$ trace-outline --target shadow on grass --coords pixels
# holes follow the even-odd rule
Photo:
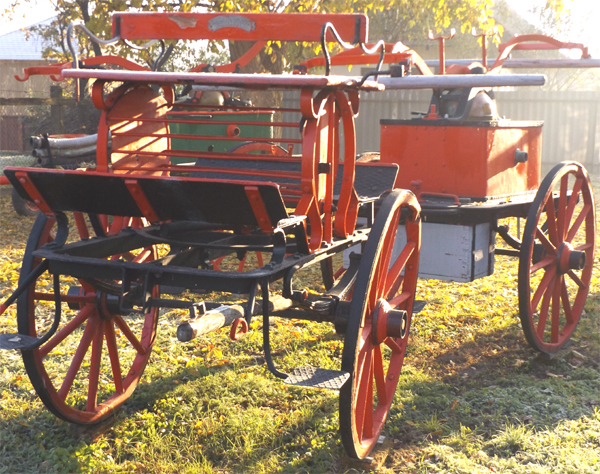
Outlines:
[[[508,426],[526,425],[534,430],[552,430],[561,423],[593,414],[599,403],[600,377],[598,370],[597,335],[585,340],[588,326],[598,326],[598,317],[582,322],[575,335],[573,344],[551,357],[537,352],[527,346],[520,329],[517,325],[485,334],[479,334],[474,340],[458,345],[439,354],[426,354],[426,349],[419,348],[407,356],[397,394],[397,401],[390,413],[386,427],[387,432],[392,436],[400,458],[409,459],[432,443],[444,444],[444,437],[461,432],[466,428],[469,433],[476,433],[484,439],[491,439]]]
[[[114,417],[99,425],[84,427],[70,425],[53,417],[26,391],[18,395],[20,402],[32,405],[13,417],[4,416],[0,426],[0,472],[38,473],[91,471],[95,454],[100,458],[113,457],[115,465],[123,466],[145,460],[140,468],[147,472],[177,472],[176,468],[166,469],[167,462],[186,464],[191,459],[235,472],[251,472],[257,466],[280,461],[276,471],[302,472],[344,472],[340,461],[342,454],[337,427],[337,395],[287,388],[267,372],[259,355],[232,365],[171,366],[169,375],[157,361],[154,373],[151,364],[147,371],[153,378],[152,383],[141,383],[132,396]],[[587,340],[591,328],[597,327],[598,317],[582,320],[573,345],[553,358],[542,357],[527,346],[519,328],[515,325],[489,333],[478,333],[475,339],[445,350],[440,346],[429,353],[421,342],[411,349],[385,430],[394,441],[396,452],[391,455],[392,460],[404,451],[416,451],[466,427],[488,439],[497,435],[507,423],[526,424],[531,427],[552,429],[561,422],[591,414],[598,401],[597,335]],[[296,351],[313,350],[318,343],[332,338],[326,336],[316,341],[299,340]],[[597,302],[597,294],[590,297]]]
[[[140,383],[131,398],[108,420],[92,426],[73,425],[58,419],[45,410],[35,396],[23,391],[20,400],[24,406],[17,416],[0,422],[0,473],[32,473],[95,472],[94,455],[101,457],[113,456],[115,465],[125,466],[127,462],[132,462],[145,472],[180,472],[176,468],[168,469],[166,458],[171,458],[177,450],[183,457],[175,464],[186,465],[195,457],[198,464],[205,462],[218,468],[235,466],[245,472],[254,466],[270,462],[274,451],[291,465],[309,451],[315,467],[331,459],[331,447],[337,443],[329,437],[324,447],[310,446],[315,432],[323,425],[331,424],[331,417],[337,410],[337,397],[305,395],[300,389],[288,389],[276,379],[257,372],[255,362],[233,366],[228,365],[182,368],[167,376],[157,377],[150,383]],[[124,447],[119,444],[128,436],[130,445]],[[112,472],[110,464],[106,463],[101,471]],[[156,457],[156,464],[149,463],[150,457]],[[309,472],[326,472],[324,467]]]

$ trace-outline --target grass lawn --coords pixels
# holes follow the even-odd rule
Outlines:
[[[187,314],[175,311],[161,315],[157,342],[139,387],[121,410],[107,422],[91,427],[80,427],[61,421],[48,412],[32,388],[18,352],[0,351],[0,473],[131,472],[160,473],[209,473],[272,472],[339,473],[375,470],[384,473],[600,473],[600,259],[597,252],[590,293],[585,308],[585,314],[568,348],[552,358],[541,356],[526,345],[517,312],[517,262],[507,257],[497,257],[495,275],[467,284],[420,280],[417,297],[428,302],[424,310],[413,318],[409,347],[396,395],[385,429],[389,451],[381,467],[350,463],[345,459],[338,432],[337,393],[288,387],[267,372],[262,355],[261,323],[257,317],[250,332],[238,342],[231,341],[225,329],[187,343],[178,343],[175,333],[177,325]],[[338,368],[343,342],[329,325],[275,319],[272,340],[275,362],[282,371],[304,365]],[[33,219],[17,217],[10,205],[10,187],[0,187],[0,297],[3,301],[15,288],[24,247]],[[16,331],[16,312],[12,308],[0,320],[0,332]],[[70,354],[53,354],[58,365],[70,363]],[[593,178],[597,204],[600,196],[600,177]]]

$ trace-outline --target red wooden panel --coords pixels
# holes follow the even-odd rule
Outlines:
[[[449,121],[437,120],[404,121],[384,120],[381,127],[381,161],[385,163],[396,163],[401,167],[395,186],[412,190],[415,194],[424,193],[439,193],[478,198],[505,195],[535,190],[539,187],[541,167],[541,136],[542,128],[540,123],[508,122],[503,126],[465,121],[461,124],[453,124]],[[515,152],[517,148],[528,153],[528,161],[524,163],[515,163]]]
[[[321,37],[321,29],[326,22],[331,22],[343,40],[347,42],[367,42],[368,34],[368,18],[362,14],[321,14],[225,13],[114,13],[113,18],[113,36],[120,34],[121,38],[131,40],[170,39],[184,39],[193,40],[200,39],[261,41],[259,40],[319,42]],[[328,34],[328,41],[334,41],[333,36]]]

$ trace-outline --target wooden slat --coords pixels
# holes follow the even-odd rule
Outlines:
[[[171,39],[197,40],[201,39],[263,41],[297,41],[320,42],[322,26],[327,22],[331,22],[344,41],[354,43],[359,41],[366,44],[368,37],[368,18],[362,14],[311,14],[237,13],[115,13],[113,17],[113,36],[120,34],[120,38],[132,40]],[[328,40],[333,42],[333,36],[329,33]]]

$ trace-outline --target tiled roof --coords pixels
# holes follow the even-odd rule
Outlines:
[[[42,38],[35,34],[31,34],[27,37],[26,29],[21,29],[0,36],[0,60],[42,60],[42,54],[44,47]],[[55,19],[52,18],[31,26],[47,25]]]

